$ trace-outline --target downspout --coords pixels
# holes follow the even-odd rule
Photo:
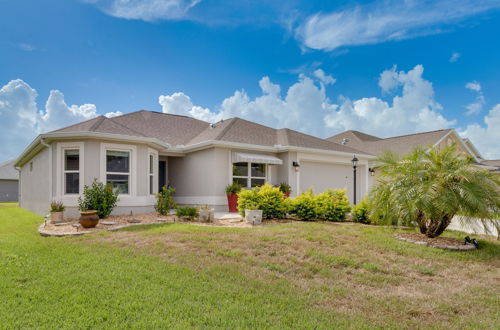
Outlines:
[[[43,138],[41,138],[40,142],[41,144],[49,149],[49,194],[50,198],[49,199],[49,203],[53,198],[53,184],[52,175],[53,171],[52,164],[52,148],[50,144],[47,144]]]
[[[17,166],[14,166],[14,169],[18,171],[19,174],[18,179],[18,203],[22,208],[21,201],[21,168]]]

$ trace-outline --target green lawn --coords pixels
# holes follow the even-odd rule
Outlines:
[[[430,328],[496,328],[500,322],[500,245],[494,240],[481,240],[482,249],[474,252],[449,252],[404,243],[391,238],[395,230],[378,227],[325,223],[302,223],[246,229],[204,227],[186,224],[168,224],[136,227],[132,229],[70,238],[42,238],[36,230],[42,219],[12,204],[0,204],[0,328],[208,328]],[[465,235],[457,233],[448,233],[460,237]]]

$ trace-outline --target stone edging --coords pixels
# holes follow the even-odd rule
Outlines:
[[[399,240],[429,247],[442,249],[446,250],[461,251],[467,251],[476,250],[476,247],[472,244],[466,244],[458,246],[454,245],[430,245],[428,242],[415,240],[409,238],[403,237],[395,233],[394,237]]]
[[[165,222],[159,222],[157,223],[134,223],[115,227],[96,230],[86,230],[74,232],[52,232],[44,229],[45,224],[43,223],[39,226],[38,231],[41,236],[48,237],[53,237],[74,236],[78,236],[86,234],[99,232],[106,231],[114,231],[129,227],[141,225],[157,224],[161,224]]]

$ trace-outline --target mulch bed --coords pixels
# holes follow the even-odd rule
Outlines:
[[[450,250],[466,251],[470,250],[474,250],[477,248],[472,244],[465,244],[464,240],[459,240],[454,238],[442,237],[430,238],[423,234],[419,233],[399,233],[394,235],[394,237],[400,240],[426,246],[443,249]]]

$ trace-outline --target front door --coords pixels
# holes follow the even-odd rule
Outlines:
[[[167,167],[166,161],[159,161],[159,169],[158,167],[159,173],[158,177],[159,179],[159,189],[161,192],[161,189],[167,185],[166,176],[166,165]]]

